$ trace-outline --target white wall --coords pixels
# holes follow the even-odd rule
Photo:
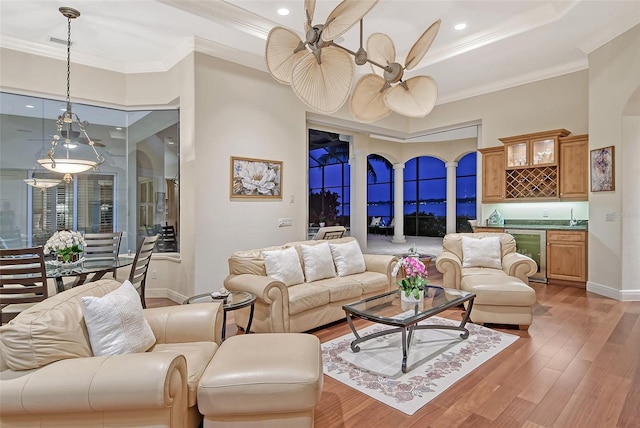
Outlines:
[[[629,299],[640,300],[640,287],[631,288],[630,278],[637,278],[637,241],[633,237],[640,235],[637,218],[639,207],[634,191],[640,181],[638,147],[638,136],[635,124],[640,113],[640,97],[635,95],[640,87],[640,26],[636,26],[612,41],[593,52],[589,56],[589,147],[593,149],[615,145],[615,191],[589,193],[589,279],[586,289],[618,299]],[[614,221],[604,221],[607,212],[615,213]],[[634,251],[630,254],[622,252],[627,249]]]
[[[194,192],[195,204],[182,209],[195,209],[195,293],[219,289],[228,271],[227,258],[235,251],[280,244],[304,238],[307,232],[306,207],[307,179],[307,141],[305,117],[305,108],[288,86],[278,84],[267,74],[197,53],[195,65],[195,157],[192,161],[183,163],[183,168],[194,171],[197,179],[192,188],[182,188],[183,192]],[[235,156],[283,161],[282,184],[283,198],[279,200],[230,199],[230,159]],[[292,227],[278,227],[278,218],[293,219]]]
[[[588,132],[588,74],[586,70],[483,95],[436,106],[428,116],[422,119],[412,119],[411,131],[442,128],[464,123],[481,121],[482,125],[479,137],[481,143],[480,147],[490,147],[502,145],[498,138],[541,131],[564,128],[575,134],[583,134]]]

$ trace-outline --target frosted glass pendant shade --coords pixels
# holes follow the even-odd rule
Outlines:
[[[96,167],[98,163],[95,161],[80,159],[56,159],[55,162],[48,158],[37,160],[41,166],[50,171],[65,174],[75,174],[83,172]]]
[[[32,178],[28,179],[24,179],[23,181],[30,186],[43,189],[53,187],[58,185],[63,180],[57,179],[41,179]]]

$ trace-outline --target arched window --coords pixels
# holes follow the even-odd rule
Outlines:
[[[467,221],[476,219],[476,170],[477,155],[475,151],[462,157],[459,161],[456,170],[456,232],[471,232],[472,230]]]
[[[444,161],[428,156],[423,156],[409,160],[405,163],[404,176],[404,234],[411,236],[444,236],[446,232],[446,169]]]
[[[372,154],[367,157],[367,207],[368,225],[372,217],[381,217],[381,226],[390,224],[393,217],[393,203],[394,199],[393,188],[393,171],[392,164],[385,158],[379,155]]]

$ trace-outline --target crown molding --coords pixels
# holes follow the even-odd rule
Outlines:
[[[445,96],[439,96],[436,105],[444,104],[490,93],[547,79],[588,69],[588,60],[586,57],[580,60],[534,71],[528,74],[520,75],[510,79],[505,79],[493,82],[487,85],[478,86],[461,91],[451,93]]]
[[[72,63],[106,70],[125,74],[130,73],[153,72],[159,72],[166,71],[175,64],[164,61],[154,61],[133,63],[115,62],[104,58],[100,56],[77,52],[72,52]],[[0,47],[25,53],[63,61],[66,61],[66,48],[40,43],[29,42],[9,36],[3,36],[0,42]]]
[[[259,38],[266,40],[269,32],[277,23],[228,3],[224,1],[203,1],[181,0],[155,0],[171,7],[199,16],[214,20],[221,24]]]
[[[266,74],[267,70],[265,60],[263,56],[253,54],[240,50],[228,45],[198,37],[193,37],[193,51],[205,54],[228,61],[248,67],[265,72]]]
[[[562,2],[562,5],[557,5],[551,2],[547,2],[524,13],[502,22],[498,25],[491,27],[479,32],[469,35],[453,45],[431,51],[429,53],[417,68],[421,68],[438,63],[484,46],[504,40],[549,24],[558,20],[564,16],[580,2],[577,0]]]

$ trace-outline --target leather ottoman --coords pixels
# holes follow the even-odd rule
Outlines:
[[[303,333],[265,333],[234,336],[227,339],[216,353],[201,378],[197,393],[198,410],[204,415],[204,428],[221,427],[270,427],[287,428],[314,427],[314,410],[320,399],[323,385],[323,369],[320,343],[317,337]]]
[[[470,315],[472,323],[479,324],[489,323],[518,325],[521,330],[527,330],[533,319],[533,307],[536,302],[535,290],[519,279],[505,274],[493,274],[489,275],[470,275],[463,277],[460,289],[477,294]]]

